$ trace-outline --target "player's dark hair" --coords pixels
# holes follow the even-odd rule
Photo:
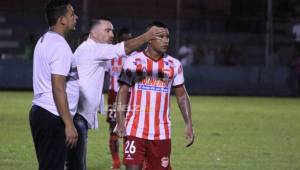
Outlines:
[[[111,21],[109,18],[105,17],[99,17],[101,18],[96,18],[91,20],[89,24],[89,30],[90,30],[101,23],[101,20],[112,22]]]
[[[116,37],[116,42],[120,42],[124,41],[123,36],[125,34],[130,34],[131,33],[129,29],[124,27],[123,27],[118,30],[117,31],[116,35],[115,39]]]
[[[158,21],[153,21],[153,22],[149,24],[146,28],[146,32],[147,31],[152,27],[154,26],[162,28],[167,28],[167,25],[162,22]]]
[[[64,16],[67,12],[67,7],[70,3],[70,1],[68,0],[50,0],[46,7],[46,15],[47,21],[49,26],[52,26],[56,24],[59,17]]]

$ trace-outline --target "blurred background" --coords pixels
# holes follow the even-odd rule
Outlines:
[[[168,25],[170,32],[170,47],[168,53],[180,60],[184,66],[186,85],[190,94],[221,95],[292,96],[299,96],[300,90],[300,2],[296,0],[149,0],[145,1],[135,0],[71,0],[79,19],[76,30],[69,35],[68,40],[73,50],[77,47],[79,37],[88,31],[88,24],[91,19],[103,16],[111,18],[115,28],[128,27],[135,36],[143,32],[148,24],[155,20],[160,20]],[[44,8],[47,0],[0,0],[0,89],[32,90],[32,59],[34,46],[38,38],[48,29],[44,14]]]

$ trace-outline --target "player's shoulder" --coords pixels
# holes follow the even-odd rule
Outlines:
[[[137,60],[135,59],[140,58],[144,56],[144,55],[143,51],[135,51],[131,53],[128,57],[128,59],[133,60]]]
[[[42,45],[41,48],[46,48],[51,51],[50,52],[59,50],[62,51],[70,51],[72,52],[70,47],[66,40],[60,35],[54,32],[50,32],[50,31],[46,33],[39,39],[38,43],[40,43]]]
[[[168,54],[165,54],[165,58],[167,61],[172,63],[177,66],[181,65],[181,62],[176,58]]]

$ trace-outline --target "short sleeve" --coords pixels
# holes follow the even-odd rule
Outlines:
[[[118,82],[122,84],[123,83],[128,85],[131,86],[133,85],[134,78],[135,72],[135,65],[134,65],[132,57],[128,57],[130,58],[127,58],[122,68],[122,70],[118,80]]]
[[[51,72],[52,74],[56,74],[60,75],[67,76],[70,70],[72,61],[72,55],[73,55],[69,48],[67,48],[62,44],[58,45],[57,46],[54,50],[50,57],[50,64]]]
[[[177,60],[176,65],[174,73],[175,72],[173,83],[172,86],[179,86],[183,84],[184,84],[184,79],[183,68],[180,62],[178,61]]]

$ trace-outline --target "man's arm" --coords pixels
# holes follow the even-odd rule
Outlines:
[[[71,148],[75,146],[77,142],[78,135],[73,123],[72,117],[69,111],[68,103],[67,99],[66,88],[66,77],[61,75],[53,74],[51,74],[52,90],[54,100],[58,111],[65,125],[65,132],[66,140],[66,144],[71,147]]]
[[[124,136],[126,132],[125,121],[125,117],[124,112],[127,107],[128,101],[128,96],[129,86],[126,84],[121,84],[120,89],[119,87],[119,92],[118,92],[116,101],[117,105],[116,110],[116,114],[117,124],[115,132],[116,132],[119,137],[123,137]]]
[[[163,34],[165,31],[165,29],[156,27],[155,26],[151,28],[148,31],[141,35],[132,39],[130,39],[124,42],[124,46],[126,54],[127,55],[128,55],[135,50],[152,39],[159,39],[159,36]]]
[[[179,107],[185,123],[185,132],[186,134],[187,144],[186,146],[188,147],[193,144],[194,140],[194,135],[192,122],[191,111],[190,103],[188,94],[187,93],[184,85],[181,85],[174,88],[175,89],[175,93]]]

